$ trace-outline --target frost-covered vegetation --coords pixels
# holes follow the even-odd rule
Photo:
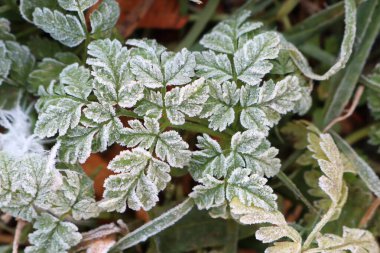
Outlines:
[[[376,201],[370,206],[372,196],[380,197],[380,181],[364,150],[358,154],[349,144],[355,136],[345,140],[335,131],[344,107],[351,97],[373,43],[380,29],[379,0],[369,0],[361,4],[351,0],[338,3],[301,23],[305,30],[301,33],[276,31],[265,22],[253,21],[249,6],[268,6],[272,1],[252,1],[218,23],[200,38],[198,47],[172,51],[155,40],[135,37],[124,41],[114,29],[120,14],[119,4],[112,0],[59,0],[21,0],[19,4],[14,1],[3,1],[4,13],[16,6],[27,26],[40,29],[43,37],[32,37],[27,46],[11,30],[11,23],[6,17],[0,18],[0,97],[3,102],[0,117],[0,207],[4,221],[1,226],[14,233],[13,251],[58,253],[88,251],[95,252],[133,252],[135,246],[149,239],[147,252],[165,252],[161,242],[167,239],[174,245],[170,252],[189,252],[206,248],[231,253],[237,252],[239,238],[247,238],[267,253],[379,252],[376,236],[380,235],[379,222],[366,227],[376,215]],[[330,66],[323,75],[314,73],[302,51],[311,52],[296,46],[306,33],[317,34],[320,28],[310,27],[310,23],[326,19],[331,10],[339,10],[345,16],[340,48],[336,61],[329,59]],[[190,233],[213,234],[213,226],[203,225],[200,216],[226,231],[210,243],[194,243],[184,248],[175,245],[182,242],[167,235],[182,229],[175,224],[192,225],[199,227]],[[100,164],[92,164],[92,173],[85,173],[81,164],[87,164],[94,154],[104,153],[115,147],[119,147],[108,163],[109,174],[104,181],[102,195],[97,197],[93,184]],[[380,66],[376,66],[370,75],[362,75],[360,80],[368,86],[368,106],[374,118],[379,119]],[[318,99],[313,98],[313,81],[322,81],[317,91],[332,94],[323,118]],[[285,198],[303,208],[302,216],[292,220],[286,215]],[[378,124],[365,128],[372,145],[380,145]],[[132,210],[148,216],[145,224],[137,226],[131,218]],[[364,86],[358,88],[352,104],[357,107]],[[8,227],[8,217],[14,217],[17,222],[16,231]],[[329,81],[337,83],[335,91],[323,89]],[[187,177],[188,191],[182,190],[180,180]],[[294,7],[290,1],[285,1],[283,9]],[[322,57],[331,54],[318,49]],[[136,253],[146,250],[138,245]],[[293,173],[286,169],[295,164]],[[110,225],[101,226],[105,219]],[[213,4],[210,0],[205,10]],[[289,143],[282,139],[291,137]],[[311,55],[318,59],[318,52]],[[19,236],[22,229],[25,238]]]

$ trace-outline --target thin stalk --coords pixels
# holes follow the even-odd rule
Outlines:
[[[218,137],[223,139],[227,139],[231,138],[231,136],[227,134],[215,131],[205,126],[198,124],[188,122],[182,125],[171,125],[170,127],[174,129],[177,129],[190,131],[196,133],[205,133],[215,137]]]
[[[373,125],[369,125],[358,130],[347,136],[345,139],[348,144],[352,145],[368,137],[368,135],[372,127],[377,124],[371,124]]]
[[[83,12],[80,8],[80,4],[79,4],[78,0],[76,0],[77,4],[79,11],[78,9],[78,14],[84,30],[85,32],[85,36],[86,36],[84,48],[82,59],[83,64],[84,63],[86,62],[87,54],[87,49],[88,45],[90,42],[90,35],[88,31],[86,22],[85,17]]]
[[[315,215],[320,216],[319,212],[318,211],[308,200],[297,187],[292,181],[290,178],[288,178],[286,174],[281,171],[276,175],[281,182],[290,190],[294,193],[296,197],[302,201],[308,208],[309,210],[315,214]]]
[[[199,14],[199,19],[195,22],[190,30],[186,36],[179,44],[177,48],[177,50],[179,50],[183,48],[190,48],[198,38],[199,36],[202,32],[213,15],[215,11],[219,4],[220,0],[211,0],[213,1],[208,1],[206,6],[204,8]]]
[[[228,219],[227,222],[227,234],[226,243],[223,252],[226,253],[236,253],[238,248],[239,232],[239,227],[238,223],[234,220],[232,219]]]

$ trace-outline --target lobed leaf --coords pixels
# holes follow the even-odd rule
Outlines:
[[[57,253],[68,252],[69,249],[79,243],[82,238],[81,234],[78,231],[78,229],[73,223],[61,221],[53,216],[47,213],[43,213],[37,219],[33,226],[37,230],[30,234],[29,235],[29,240],[32,245],[26,248],[25,252],[30,253],[36,253],[34,252],[43,253]]]
[[[93,34],[98,34],[102,35],[104,34],[108,35],[109,31],[113,29],[120,15],[120,9],[118,3],[114,0],[103,0],[99,6],[95,11],[90,14],[91,32]]]
[[[63,44],[69,47],[74,47],[80,44],[85,38],[85,33],[81,24],[77,17],[68,14],[66,15],[56,10],[53,11],[47,8],[36,8],[33,13],[33,23],[41,29],[50,34],[54,39],[59,41]]]

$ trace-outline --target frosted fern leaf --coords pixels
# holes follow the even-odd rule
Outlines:
[[[228,54],[233,54],[237,50],[238,40],[243,35],[253,31],[257,29],[262,26],[262,23],[256,22],[245,22],[250,15],[249,11],[244,10],[236,14],[232,18],[222,22],[213,28],[211,32],[203,37],[200,42],[203,46],[214,51],[220,52]]]
[[[170,180],[170,176],[169,173],[170,169],[169,165],[151,156],[149,152],[137,147],[131,151],[124,151],[114,158],[109,165],[109,169],[119,174],[110,176],[105,182],[105,187],[104,198],[99,206],[109,211],[115,210],[122,213],[126,208],[126,201],[128,206],[128,207],[134,210],[138,210],[141,208],[148,210],[154,206],[158,200],[158,192],[164,189]]]
[[[152,118],[157,119],[161,118],[164,104],[161,93],[149,90],[145,90],[144,93],[144,98],[139,102],[134,110],[134,112],[138,114],[140,116],[146,116]]]
[[[90,75],[90,71],[84,67],[79,65],[78,63],[74,63],[64,68],[60,74],[59,77],[61,84],[63,84],[65,93],[71,96],[76,97],[82,99],[87,99],[92,90],[92,80]]]
[[[204,51],[202,52],[196,52],[194,53],[196,61],[196,66],[197,74],[203,77],[207,80],[211,79],[217,84],[223,83],[225,81],[231,80],[233,76],[231,63],[227,55],[223,54],[217,54],[212,51]]]
[[[155,150],[156,154],[161,160],[165,160],[172,166],[181,168],[188,164],[191,157],[191,153],[188,149],[189,145],[182,139],[178,132],[172,130],[160,134],[158,138]]]
[[[82,238],[81,234],[78,231],[78,229],[73,223],[61,221],[53,216],[47,213],[43,213],[37,219],[33,226],[37,230],[30,234],[29,235],[29,242],[33,245],[26,248],[25,252],[30,253],[61,253],[68,252],[69,249],[79,243]]]
[[[182,49],[182,50],[171,57],[165,58],[164,67],[164,78],[166,85],[183,85],[191,82],[191,78],[195,75],[194,70],[196,64],[195,60],[194,55],[186,49]],[[161,56],[164,57],[166,56]]]
[[[269,128],[279,122],[281,114],[285,114],[293,109],[296,103],[301,97],[300,89],[297,76],[288,76],[275,84],[272,80],[264,82],[263,86],[259,87],[246,86],[241,88],[240,103],[243,108],[240,117],[240,121],[243,127],[268,134]]]
[[[33,69],[35,64],[35,58],[27,47],[13,41],[6,41],[5,43],[7,50],[7,57],[5,57],[11,61],[11,67],[10,71],[9,76],[13,81],[16,81],[22,85],[25,85],[28,76]]]
[[[53,58],[43,58],[41,62],[39,62],[37,66],[29,75],[27,80],[30,85],[28,88],[33,92],[37,93],[38,90],[42,90],[41,85],[45,89],[49,87],[52,82],[58,82],[61,73],[64,68],[68,65],[74,64],[79,62],[79,58],[75,54],[69,53],[56,53]],[[79,87],[78,92],[82,90],[86,90],[85,85]],[[39,95],[43,95],[41,92]]]
[[[166,52],[164,48],[155,42],[147,40],[143,41],[130,40],[126,42],[129,45],[136,46],[139,48],[133,48],[133,57],[131,61],[131,70],[136,77],[137,81],[142,85],[144,85],[149,88],[157,88],[169,85],[183,85],[191,82],[191,78],[195,75],[194,70],[196,64],[195,61],[194,55],[186,49],[183,49],[179,52],[175,54],[174,53]],[[155,52],[154,50],[158,48]]]
[[[214,176],[215,178],[219,179],[222,177],[226,176],[227,168],[224,154],[218,142],[206,134],[197,137],[198,142],[197,147],[199,150],[193,152],[191,161],[188,167],[189,171],[194,179],[198,180],[208,175]]]
[[[235,118],[234,106],[238,103],[240,90],[239,90],[234,82],[225,82],[221,84],[214,82],[209,82],[209,97],[204,106],[202,111],[200,115],[204,118],[208,118],[209,122],[210,122],[209,127],[215,130],[224,131],[228,125],[232,124]]]
[[[308,143],[309,141],[308,149],[313,153],[313,157],[317,160],[320,167],[324,175],[319,178],[319,186],[330,198],[334,203],[338,203],[342,195],[342,190],[345,185],[343,179],[344,167],[340,152],[339,151],[330,134],[320,134],[319,137],[316,133],[310,132],[308,135]]]
[[[249,169],[254,173],[256,173],[262,176],[271,177],[275,175],[279,172],[281,166],[280,161],[276,156],[278,154],[278,150],[272,147],[270,147],[270,143],[264,138],[265,136],[261,133],[250,130],[242,133],[239,132],[233,135],[231,142],[231,152],[227,158],[226,162],[228,167],[236,168],[237,167],[241,167]]]
[[[62,184],[59,189],[54,192],[49,196],[48,203],[49,209],[56,215],[62,215],[70,212],[74,219],[78,220],[83,219],[87,219],[98,216],[100,210],[99,209],[94,198],[93,183],[86,175],[81,173],[82,172],[67,170],[63,170],[65,175],[62,179]]]
[[[133,107],[143,96],[143,86],[132,80],[132,77],[128,67],[129,59],[129,52],[126,47],[123,47],[119,41],[106,39],[107,40],[98,40],[91,43],[88,47],[88,54],[94,58],[87,58],[87,64],[91,65],[93,70],[91,74],[94,76],[95,80],[94,84],[95,90],[95,94],[100,102],[115,104],[117,104],[123,107]]]
[[[120,14],[120,9],[118,3],[114,0],[105,0],[98,6],[100,7],[90,14],[91,32],[91,33],[96,34],[108,34],[111,29],[115,26]]]
[[[225,183],[223,180],[219,180],[211,176],[206,174],[203,178],[198,180],[201,184],[194,187],[192,192],[189,196],[193,198],[199,209],[209,209],[215,207],[220,207],[226,202]]]
[[[36,124],[35,132],[40,138],[54,136],[58,132],[61,137],[66,134],[68,129],[76,127],[79,123],[80,120],[82,107],[85,105],[85,102],[68,96],[64,97],[52,97],[47,100],[44,105],[41,111],[40,109],[38,120]]]
[[[118,140],[120,131],[123,127],[121,121],[117,117],[113,117],[109,114],[108,119],[99,124],[88,119],[82,119],[83,126],[79,125],[73,129],[69,130],[67,134],[59,138],[62,144],[59,151],[59,156],[64,162],[72,164],[76,162],[84,163],[92,152],[101,152]]]
[[[349,228],[344,226],[343,229],[343,233],[342,238],[336,235],[330,234],[324,234],[320,236],[316,239],[318,246],[315,250],[315,252],[350,252],[354,253],[358,252],[369,253],[379,253],[380,251],[379,247],[374,236],[369,231],[358,229]]]
[[[68,11],[71,11],[82,12],[92,6],[98,1],[96,0],[58,0],[59,5],[64,9]]]
[[[79,45],[85,38],[85,33],[81,24],[78,18],[74,16],[68,14],[66,15],[56,10],[52,11],[47,8],[36,8],[33,13],[33,23],[40,28],[51,35],[54,39],[59,41],[63,44],[69,47],[73,47]]]
[[[272,194],[273,190],[264,184],[268,181],[257,174],[251,174],[251,170],[240,168],[235,168],[229,176],[223,180],[219,180],[207,174],[204,178],[197,180],[203,184],[195,186],[190,196],[195,199],[195,202],[200,209],[212,209],[209,211],[216,213],[215,209],[224,209],[225,203],[230,201],[235,197],[239,198],[244,203],[248,205],[254,204],[266,210],[272,210],[277,208],[276,199],[276,195]]]
[[[279,47],[280,39],[278,35],[274,32],[266,32],[256,36],[251,40],[244,44],[244,46],[234,53],[234,65],[236,70],[237,78],[247,84],[252,86],[256,85],[260,83],[265,74],[269,73],[273,66],[269,61],[269,60],[277,58],[279,51]]]
[[[208,97],[208,87],[204,84],[204,80],[205,79],[201,78],[186,86],[182,88],[175,88],[165,94],[165,105],[167,116],[171,123],[177,125],[181,125],[185,123],[185,115],[192,117],[196,116],[202,111],[203,105],[206,101]]]
[[[49,9],[53,9],[62,10],[56,0],[52,1],[40,0],[20,0],[20,10],[22,17],[26,20],[31,23],[33,23],[33,13],[36,8],[41,8],[41,9],[45,7]]]
[[[47,158],[41,155],[34,154],[32,155],[26,155],[20,159],[9,159],[9,157],[6,165],[14,167],[12,169],[4,172],[13,173],[10,175],[3,175],[2,180],[8,180],[8,186],[6,190],[11,190],[11,193],[8,192],[8,200],[6,204],[1,207],[3,211],[8,212],[13,216],[29,221],[37,217],[38,214],[37,209],[44,208],[46,207],[46,201],[52,189],[60,180],[60,175],[48,166]]]
[[[1,170],[0,177],[0,209],[9,205],[9,203],[12,199],[12,187],[13,182],[12,177],[15,173],[14,160],[5,153],[1,151],[0,154],[0,166]]]
[[[15,36],[14,35],[10,33],[10,23],[8,19],[4,18],[0,18],[0,40],[15,40]]]
[[[272,225],[259,228],[256,232],[256,238],[261,241],[265,243],[273,242],[286,237],[292,240],[291,241],[277,242],[272,246],[266,249],[264,253],[301,253],[302,239],[298,232],[293,228],[288,225],[286,221],[284,216],[277,210],[269,211],[256,206],[247,206],[242,203],[235,197],[230,203],[232,216],[239,221],[244,224],[253,224],[268,223]]]
[[[1,85],[4,79],[7,78],[8,75],[10,71],[11,66],[11,62],[10,60],[6,58],[7,50],[7,49],[3,41],[0,41],[0,85]]]
[[[276,200],[277,196],[271,193],[274,191],[269,186],[265,185],[267,180],[257,174],[251,174],[251,171],[248,169],[236,168],[231,174],[227,181],[226,196],[227,200],[232,201],[233,197],[238,197],[243,204],[248,205],[253,205],[264,209],[265,210],[273,210],[277,209],[277,205]]]
[[[157,120],[150,118],[145,117],[144,120],[144,125],[138,120],[132,120],[128,121],[129,128],[123,128],[121,132],[119,141],[118,142],[125,146],[130,147],[134,147],[138,146],[144,149],[149,149],[154,143],[159,133],[159,124]]]
[[[152,60],[156,63],[159,63],[159,59],[162,53],[166,51],[166,48],[158,43],[157,42],[156,40],[152,40],[144,39],[140,40],[136,39],[128,39],[126,43],[127,45],[135,47],[131,50],[133,51],[133,55],[139,55]]]

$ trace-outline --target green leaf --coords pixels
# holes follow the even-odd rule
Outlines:
[[[207,175],[211,175],[219,179],[226,175],[227,171],[225,159],[225,156],[218,142],[206,134],[203,134],[203,136],[198,136],[197,138],[198,142],[197,147],[199,150],[193,152],[191,160],[188,169],[194,179],[199,180]]]
[[[92,152],[101,152],[106,150],[108,146],[109,146],[116,142],[119,138],[119,134],[122,128],[122,122],[116,117],[113,116],[111,111],[107,120],[101,123],[97,123],[88,119],[82,119],[81,124],[74,128],[68,131],[66,135],[59,138],[61,145],[59,155],[64,162],[73,164],[77,162],[84,163]]]
[[[196,65],[195,69],[197,70],[197,75],[204,77],[206,80],[211,79],[217,84],[219,84],[232,79],[233,76],[231,63],[227,55],[223,54],[217,54],[212,51],[205,51],[201,52],[196,52],[194,53],[196,61]]]
[[[50,1],[42,0],[21,0],[20,3],[20,11],[23,18],[32,23],[33,23],[33,13],[36,8],[43,8],[45,7],[49,9],[60,9],[57,0],[48,0]]]
[[[128,207],[134,210],[138,210],[141,208],[148,210],[154,206],[158,200],[158,192],[166,187],[166,184],[170,181],[170,177],[169,173],[170,169],[169,165],[152,157],[150,153],[140,148],[136,148],[131,151],[123,151],[110,162],[109,169],[119,174],[110,176],[105,182],[105,187],[104,198],[99,206],[109,211],[115,210],[119,212],[125,212],[127,202]]]
[[[92,6],[98,1],[96,0],[58,0],[59,5],[64,9],[68,11],[71,11],[82,12]]]
[[[47,8],[36,8],[33,13],[33,20],[34,24],[47,33],[49,33],[54,39],[59,41],[63,44],[69,47],[74,47],[80,44],[85,38],[85,33],[81,24],[78,18],[74,16],[70,15],[66,15],[56,10],[52,11]]]
[[[128,121],[129,128],[123,128],[120,134],[120,139],[117,141],[124,146],[130,147],[134,147],[138,146],[144,149],[149,149],[154,143],[159,133],[159,124],[157,120],[145,117],[144,120],[144,125],[138,120],[132,120]]]
[[[265,82],[261,87],[255,86],[246,86],[241,88],[240,102],[243,108],[240,117],[240,121],[243,127],[264,133],[264,134],[268,134],[269,128],[278,123],[281,118],[281,114],[285,114],[294,109],[295,105],[301,97],[299,82],[297,76],[289,76],[276,83],[271,80]]]
[[[242,133],[238,132],[232,136],[231,145],[231,152],[226,161],[228,166],[233,168],[242,167],[248,169],[252,172],[257,174],[261,176],[272,177],[278,173],[280,169],[281,165],[280,160],[275,156],[278,154],[278,150],[270,146],[270,142],[265,139],[263,134],[259,132],[254,132],[251,130]]]
[[[81,99],[87,99],[92,90],[92,81],[90,77],[90,71],[84,67],[79,65],[78,63],[74,63],[64,68],[60,74],[59,77],[61,84],[65,85],[64,88],[65,93],[71,96]]]
[[[1,206],[2,210],[11,214],[12,216],[20,218],[24,220],[31,221],[39,215],[37,210],[46,208],[46,202],[54,186],[56,186],[60,179],[60,175],[50,167],[46,157],[36,154],[29,154],[31,155],[26,155],[20,159],[11,159],[5,160],[5,164],[4,173],[10,173],[12,174],[2,176],[2,181],[7,182],[5,188],[0,190],[5,194],[6,202]],[[7,166],[12,166],[12,169],[11,169]],[[2,158],[2,162],[4,162],[3,157]]]
[[[199,115],[203,108],[203,105],[206,101],[208,97],[208,86],[203,84],[205,79],[201,78],[182,88],[175,88],[166,93],[165,98],[165,105],[167,116],[171,123],[177,125],[181,125],[185,123],[185,115],[192,117]]]
[[[238,39],[245,34],[255,30],[262,26],[262,23],[249,22],[245,22],[248,18],[250,16],[250,12],[246,10],[237,13],[229,19],[220,23],[212,29],[212,31],[204,36],[203,37],[200,42],[203,46],[212,50],[223,53],[232,54],[237,50]]]
[[[1,85],[4,79],[7,78],[8,75],[10,71],[11,65],[12,62],[8,59],[6,57],[7,53],[7,49],[3,41],[0,41],[0,85]]]
[[[209,122],[209,127],[215,130],[221,131],[225,130],[228,125],[232,124],[235,118],[234,106],[239,102],[239,95],[240,91],[234,82],[229,82],[227,81],[221,84],[212,81],[209,84],[209,97],[204,106],[202,111],[200,115],[203,118],[208,118]]]
[[[101,40],[93,41],[88,47],[88,54],[94,58],[87,58],[87,64],[91,65],[93,70],[91,74],[93,75],[95,79],[94,86],[96,95],[100,102],[104,103],[117,104],[123,107],[133,107],[139,100],[143,98],[143,85],[136,83],[133,79],[128,67],[129,57],[129,52],[126,47],[122,47],[121,42],[115,40],[104,39],[106,40]]]
[[[65,53],[59,53],[62,52],[61,44],[58,42],[45,37],[38,36],[34,36],[26,43],[29,48],[31,52],[36,58],[38,60],[42,60],[45,58],[53,58],[60,59],[59,55],[67,55],[71,54],[67,52]],[[74,57],[78,57],[77,56],[73,54]],[[74,61],[70,63],[74,63],[76,61]]]
[[[276,33],[272,32],[266,32],[256,36],[251,40],[247,41],[242,48],[235,52],[234,57],[234,65],[236,70],[237,78],[247,84],[252,86],[257,85],[260,83],[265,74],[269,73],[273,66],[269,61],[269,60],[277,58],[279,52],[279,48],[280,38]]]
[[[163,99],[161,94],[162,93],[149,90],[145,90],[144,93],[144,98],[139,102],[138,102],[136,107],[134,110],[135,114],[136,113],[140,116],[144,116],[156,119],[158,120],[162,116],[162,112],[164,105]]]
[[[194,187],[193,192],[188,195],[193,198],[196,204],[199,209],[204,209],[208,210],[211,208],[218,207],[222,206],[225,202],[226,197],[225,188],[225,182],[222,180],[218,180],[214,178],[210,175],[205,175],[205,177],[198,180],[201,184]]]
[[[273,192],[272,188],[266,185],[267,180],[257,174],[251,174],[251,171],[248,169],[236,168],[229,177],[227,181],[226,194],[226,199],[230,201],[235,197],[239,198],[239,199],[243,204],[248,206],[253,205],[268,211],[275,210],[277,209],[277,205],[276,201],[277,197]]]
[[[165,60],[164,67],[164,71],[165,81],[166,85],[183,85],[191,82],[191,78],[195,75],[194,70],[196,64],[194,55],[185,48],[179,52]]]
[[[10,23],[8,19],[4,18],[0,18],[0,40],[15,40],[15,36],[9,32],[12,30],[10,28]]]
[[[57,53],[54,58],[46,58],[42,59],[42,61],[38,63],[37,67],[32,71],[28,77],[28,82],[30,85],[30,90],[34,92],[38,91],[40,86],[47,90],[52,81],[58,81],[61,71],[65,68],[67,64],[77,63],[80,60],[74,54],[68,53]]]
[[[50,97],[45,103],[43,107],[39,112],[38,120],[36,124],[35,132],[40,138],[47,137],[52,137],[58,132],[60,136],[64,136],[70,128],[71,130],[78,125],[80,120],[82,108],[86,102],[67,96]]]
[[[7,57],[11,62],[11,68],[9,76],[12,80],[17,82],[25,87],[29,75],[33,69],[35,64],[35,57],[31,54],[29,49],[25,46],[20,45],[19,43],[11,41],[6,41],[5,44],[7,48]]]
[[[98,207],[94,198],[93,182],[89,179],[86,175],[76,171],[64,170],[63,182],[59,189],[51,194],[48,201],[49,209],[56,215],[62,215],[71,212],[74,219],[78,220],[83,219],[87,219],[98,216],[100,211]]]
[[[69,222],[64,222],[47,213],[42,213],[35,222],[33,227],[37,230],[30,234],[29,235],[29,240],[32,245],[26,248],[25,252],[30,253],[61,253],[68,252],[69,249],[79,243],[82,238],[81,234],[78,232],[78,228],[73,224]]]
[[[116,24],[117,21],[120,15],[120,9],[118,3],[114,0],[103,0],[99,6],[95,11],[90,14],[90,21],[92,30],[91,31],[92,34],[103,37],[107,36]]]
[[[176,131],[171,130],[160,134],[158,138],[155,150],[157,156],[162,160],[167,160],[170,166],[182,168],[189,163],[191,157],[191,153],[188,149],[189,146],[181,137]]]

